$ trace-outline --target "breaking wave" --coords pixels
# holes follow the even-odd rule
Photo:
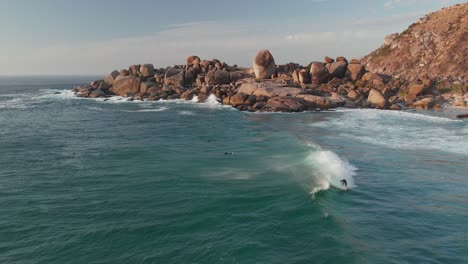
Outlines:
[[[320,150],[312,153],[306,158],[306,163],[310,165],[313,169],[312,174],[315,180],[313,189],[311,190],[311,194],[314,194],[322,190],[327,190],[332,186],[342,190],[345,190],[355,188],[354,177],[356,174],[357,168],[350,163],[333,152],[328,150]],[[340,180],[346,180],[347,184],[347,187],[342,184]]]

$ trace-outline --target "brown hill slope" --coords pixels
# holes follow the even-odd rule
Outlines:
[[[433,79],[466,82],[468,78],[468,2],[461,4],[455,5],[427,15],[412,25],[405,31],[400,34],[393,34],[386,37],[384,45],[362,59],[370,71],[407,79],[412,80],[416,78],[420,75],[425,75]]]

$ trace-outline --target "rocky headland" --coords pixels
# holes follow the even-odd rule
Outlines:
[[[114,96],[122,96],[132,100],[145,100],[149,101],[179,99],[190,100],[196,97],[199,102],[204,102],[211,94],[223,104],[245,111],[296,112],[311,110],[322,110],[339,107],[356,108],[371,108],[401,110],[410,108],[430,110],[441,110],[448,106],[467,107],[468,98],[467,69],[468,2],[444,9],[425,17],[400,34],[393,34],[387,37],[383,46],[361,59],[331,58],[326,56],[322,62],[312,62],[305,66],[294,63],[277,65],[270,51],[262,50],[254,57],[251,69],[228,64],[217,59],[203,60],[197,56],[189,56],[184,64],[163,68],[155,68],[153,64],[132,65],[119,71],[115,70],[102,79],[91,82],[91,84],[74,88],[76,95],[80,97],[94,98]]]

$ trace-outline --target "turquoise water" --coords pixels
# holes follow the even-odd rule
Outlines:
[[[436,114],[396,112],[372,110],[342,110],[324,113],[276,114],[244,113],[213,103],[197,104],[189,102],[126,102],[117,98],[107,101],[76,98],[64,90],[93,79],[88,77],[25,78],[1,77],[0,86],[0,263],[468,263],[468,127],[466,122],[453,119],[453,113]],[[338,181],[346,178],[351,188],[345,191]]]

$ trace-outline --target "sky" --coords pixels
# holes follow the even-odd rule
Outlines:
[[[336,57],[359,58],[378,48],[386,35],[404,30],[419,18],[430,12],[465,1],[453,0],[275,0],[264,1],[250,0],[225,1],[219,0],[176,1],[142,0],[0,0],[0,60],[0,75],[103,75],[115,69],[127,68],[132,64],[152,63],[158,68],[184,63],[188,56],[197,55],[204,59],[217,58],[231,65],[251,66],[253,58],[258,51],[265,49],[271,50],[277,64],[292,62],[307,64],[312,61],[323,60],[324,56]]]

